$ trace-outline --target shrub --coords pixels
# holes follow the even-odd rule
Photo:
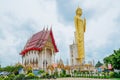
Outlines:
[[[19,73],[16,69],[14,72],[15,75],[18,75]]]
[[[43,74],[42,72],[41,78],[47,78],[46,74],[47,75],[48,74],[44,72]]]
[[[67,74],[66,77],[71,77],[71,75],[69,74]]]
[[[29,73],[24,79],[26,80],[33,79],[38,79],[39,77],[34,75],[33,73]]]
[[[24,74],[20,74],[18,75],[13,79],[16,80],[21,80],[25,78],[25,75]]]
[[[120,72],[117,74],[119,75],[118,78],[120,78]]]
[[[53,73],[55,74],[54,75],[57,77],[59,76],[57,71]]]
[[[32,73],[30,73],[26,76],[30,77],[34,77],[35,75]]]
[[[115,74],[114,72],[110,72],[109,74],[111,78],[113,78]]]
[[[40,70],[39,69],[38,74],[41,74],[45,72],[44,70]]]
[[[32,73],[32,70],[30,68],[27,72],[27,74]]]
[[[115,72],[114,75],[115,78],[120,78],[120,71],[119,73]]]
[[[7,76],[10,78],[8,79],[13,80],[15,76],[15,74],[11,74]]]
[[[3,77],[5,78],[1,80],[12,80],[7,76],[5,77]]]
[[[66,74],[66,72],[63,68],[62,72],[65,76]]]
[[[106,76],[107,79],[111,78],[109,77],[111,76]]]
[[[62,73],[60,73],[60,77],[64,77],[66,76]]]
[[[2,76],[0,76],[0,80],[2,79]]]
[[[7,76],[2,76],[4,77],[0,78],[0,80],[14,80],[12,79],[11,78]]]

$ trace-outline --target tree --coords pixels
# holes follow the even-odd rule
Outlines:
[[[3,71],[3,68],[0,68],[0,71]]]
[[[112,59],[112,64],[115,69],[120,69],[120,49],[118,50],[114,50],[113,56]]]
[[[120,69],[120,49],[116,50],[114,50],[112,55],[109,56],[104,58],[104,60],[103,60],[106,65],[111,64],[113,65],[111,66],[115,69]]]
[[[96,65],[95,66],[95,67],[99,67],[103,65],[99,60]]]
[[[21,65],[17,65],[13,66],[8,66],[1,68],[0,67],[0,71],[5,71],[13,73],[17,75],[18,74],[18,70],[21,68],[23,68],[23,66]]]
[[[112,64],[112,62],[113,54],[109,56],[104,58],[103,60],[107,67],[108,64]]]
[[[14,66],[7,66],[3,68],[3,71],[12,72],[16,69],[15,68]]]

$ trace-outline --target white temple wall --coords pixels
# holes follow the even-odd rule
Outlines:
[[[38,63],[38,67],[43,69],[43,61],[47,60],[45,61],[47,61],[47,66],[52,64],[54,61],[54,57],[55,55],[52,56],[52,52],[49,52],[51,51],[46,49],[46,51],[44,50],[40,52],[41,51],[37,51],[33,50],[27,52],[22,58],[23,61],[22,61],[24,65],[26,62],[26,65],[31,64],[34,62],[36,65],[36,59]],[[46,52],[46,53],[45,54],[45,52]],[[54,54],[54,53],[53,52],[53,54]],[[46,65],[46,64],[45,63],[45,65]],[[44,67],[45,69],[45,66]]]
[[[46,51],[46,59],[48,64],[46,65],[50,65],[52,63],[51,58],[52,57],[50,52],[48,51]]]
[[[43,63],[42,62],[42,52],[39,52],[38,63],[39,68],[42,68],[43,64],[42,66]]]
[[[78,57],[77,46],[76,44],[72,44],[71,46],[70,44],[70,61],[71,65],[78,65],[78,63],[76,59]]]

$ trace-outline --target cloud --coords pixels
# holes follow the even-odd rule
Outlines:
[[[74,31],[75,31],[73,18],[74,18],[76,7],[77,9],[78,5],[83,9],[83,15],[82,17],[87,19],[87,29],[85,33],[85,40],[86,60],[96,59],[95,60],[97,61],[98,59],[102,60],[103,58],[109,54],[111,54],[114,49],[118,49],[120,43],[119,39],[120,31],[119,25],[120,27],[120,18],[119,13],[120,15],[119,6],[119,1],[117,2],[110,0],[105,0],[107,1],[102,0],[94,1],[91,2],[90,0],[79,1],[79,4],[77,1],[71,0],[65,0],[67,1],[61,0],[50,0],[52,1],[46,0],[22,0],[18,1],[14,0],[8,1],[10,0],[2,0],[4,1],[0,1],[0,48],[0,61],[2,65],[3,66],[4,66],[16,63],[16,62],[21,61],[21,57],[19,54],[20,52],[23,48],[26,43],[26,42],[32,35],[33,34],[43,29],[43,27],[48,25],[50,29],[51,25],[53,27],[53,31],[55,38],[55,40],[58,46],[60,52],[56,54],[56,59],[59,59],[60,55],[63,57],[61,57],[64,61],[65,62],[68,58],[69,60],[69,45],[73,42],[74,38]]]
[[[87,19],[87,29],[85,35],[85,44],[86,56],[86,60],[92,60],[90,59],[101,60],[101,62],[103,58],[108,55],[112,54],[114,49],[118,49],[119,47],[118,35],[120,35],[120,28],[118,27],[120,24],[119,25],[120,19],[119,21],[120,15],[119,17],[120,12],[119,7],[119,0],[118,2],[114,2],[111,0],[105,0],[107,1],[100,0],[91,2],[90,0],[86,0],[82,1],[79,0],[78,3],[72,0],[63,2],[64,1],[63,0],[59,1],[58,1],[59,7],[58,11],[60,14],[60,10],[61,12],[60,16],[61,15],[63,16],[61,20],[66,21],[64,22],[69,24],[72,23],[74,15],[75,9],[72,9],[78,5],[83,9],[83,15],[82,17]],[[71,4],[70,4],[71,2],[75,2]],[[63,7],[60,7],[59,5],[60,5]],[[61,5],[63,3],[63,6]],[[65,4],[68,3],[68,5]],[[115,39],[117,37],[116,41]],[[70,9],[70,13],[69,11]],[[116,42],[114,42],[115,40]],[[70,20],[67,20],[68,19]],[[98,55],[100,56],[97,56]]]
[[[67,1],[69,0],[58,0],[57,2],[56,0],[57,7],[57,9],[58,7],[57,12],[60,16],[59,15],[58,20],[62,23],[66,24],[67,21],[69,25],[72,21],[73,24],[74,13],[75,14],[74,12],[76,8],[75,7],[72,0]]]
[[[87,53],[85,54],[89,55],[89,53],[92,54],[92,58],[96,59],[95,58],[102,60],[106,55],[108,55],[112,54],[114,49],[118,49],[119,47],[120,42],[119,42],[117,37],[118,37],[119,34],[120,36],[120,31],[119,33],[120,28],[115,24],[119,24],[116,20],[118,17],[120,12],[118,7],[119,7],[118,3],[116,2],[112,3],[112,0],[110,1],[105,1],[104,4],[103,2],[104,1],[99,1],[93,6],[92,4],[91,7],[89,2],[89,4],[86,4],[86,7],[85,10],[87,7],[92,9],[90,10],[94,10],[95,13],[92,14],[95,16],[90,17],[92,18],[88,20],[87,29],[87,31],[85,35],[86,39],[86,45],[87,51],[86,51]],[[99,7],[100,5],[96,5],[99,4],[97,3],[101,4],[101,6],[102,7]],[[117,38],[117,40],[114,39]],[[109,5],[112,4],[111,6]],[[91,51],[88,50],[93,50]],[[102,3],[103,3],[102,5],[101,2]],[[100,56],[97,56],[98,55]]]
[[[56,2],[54,1],[45,1],[47,2],[35,0],[35,1],[30,0],[26,1],[23,0],[18,2],[19,1],[14,0],[7,3],[4,1],[0,2],[1,4],[0,15],[0,28],[1,32],[0,37],[0,44],[3,46],[0,46],[1,51],[0,52],[0,58],[2,66],[4,66],[12,64],[16,62],[21,61],[21,57],[19,54],[20,52],[23,48],[27,41],[32,35],[33,34],[43,29],[44,25],[46,28],[48,24],[49,27],[53,26],[53,30],[55,37],[57,45],[58,43],[58,48],[59,48],[62,54],[69,54],[68,52],[69,48],[67,45],[71,44],[70,43],[68,39],[72,38],[68,36],[67,35],[66,33],[72,34],[72,30],[71,27],[67,28],[66,25],[59,23],[57,19],[59,19],[56,17],[58,17],[56,9]],[[62,45],[64,42],[65,46]],[[57,54],[58,56],[56,57],[59,57],[59,54]],[[51,4],[50,6],[48,5]],[[67,46],[67,50],[66,48]],[[12,58],[9,58],[10,57]]]

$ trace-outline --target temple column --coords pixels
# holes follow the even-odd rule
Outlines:
[[[41,66],[42,64],[41,68],[43,69],[43,52],[42,50],[41,57],[42,55],[42,59]]]
[[[42,57],[40,61],[41,54],[38,50],[38,67],[40,70],[40,66],[42,68],[40,64],[41,64],[42,59]]]
[[[55,52],[54,54],[54,63],[55,61]]]
[[[46,46],[45,49],[45,55],[44,64],[44,68],[46,72],[46,65],[47,67],[46,63],[47,59],[46,58]]]
[[[46,46],[45,48],[45,61],[46,59]]]
[[[51,49],[52,53],[52,63],[54,63],[54,56],[53,49]]]
[[[30,57],[29,53],[31,52],[26,53],[28,54],[27,58],[28,56],[28,64],[30,64]]]
[[[51,65],[53,62],[53,50],[51,48]]]
[[[54,60],[54,64],[55,62],[55,54],[53,50]]]

